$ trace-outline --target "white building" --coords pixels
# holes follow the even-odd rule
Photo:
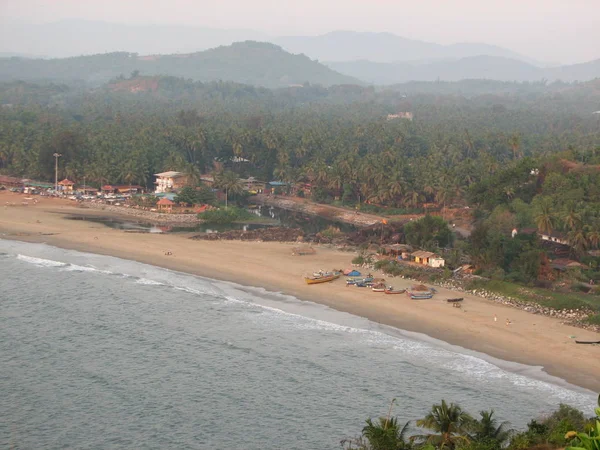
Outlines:
[[[561,233],[551,232],[553,233],[542,233],[541,231],[540,236],[542,240],[556,243],[564,245],[570,245],[568,240],[566,236]]]
[[[163,193],[172,192],[185,186],[187,182],[187,178],[186,175],[180,172],[172,171],[163,172],[163,173],[154,174],[155,178],[156,176],[155,186],[156,184],[155,193]]]
[[[436,255],[428,259],[429,260],[428,265],[431,267],[437,268],[444,267],[445,265],[445,260],[441,257]]]

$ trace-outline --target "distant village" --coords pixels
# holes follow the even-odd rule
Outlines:
[[[129,198],[134,195],[145,194],[152,194],[159,198],[166,198],[172,201],[183,187],[190,185],[188,176],[182,172],[172,171],[168,171],[155,174],[154,190],[139,185],[131,184],[110,184],[104,185],[99,188],[88,186],[84,183],[77,184],[67,178],[51,183],[0,175],[0,188],[9,189],[15,192],[34,195],[50,195],[66,197],[76,200],[101,199],[105,200]],[[263,193],[268,194],[279,188],[288,187],[287,183],[279,181],[266,182],[257,180],[253,176],[246,179],[240,177],[239,182],[243,189],[251,194]],[[310,183],[301,183],[292,187],[295,194],[301,189],[306,195],[310,195]],[[204,186],[212,187],[214,183],[214,177],[210,175],[201,175],[200,180]]]

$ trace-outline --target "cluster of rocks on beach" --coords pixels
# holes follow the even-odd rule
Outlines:
[[[150,211],[134,207],[119,206],[100,203],[87,202],[80,205],[79,207],[83,209],[92,209],[101,210],[107,212],[126,215],[130,217],[154,223],[185,224],[197,224],[203,222],[197,216],[196,214],[167,214]]]

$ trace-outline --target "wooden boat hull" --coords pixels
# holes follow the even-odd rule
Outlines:
[[[447,299],[448,304],[449,303],[454,303],[461,302],[465,299],[463,298],[450,298],[452,299]]]
[[[394,294],[404,294],[406,291],[404,289],[400,290],[387,290],[387,288],[384,292],[385,294],[389,294],[393,295]]]
[[[598,341],[580,341],[576,340],[575,342],[578,344],[600,344],[600,340]]]
[[[433,293],[429,292],[422,292],[416,293],[408,291],[407,292],[407,296],[412,299],[415,300],[426,299],[430,299],[433,297]]]
[[[385,292],[385,289],[383,288],[372,288],[372,291],[375,292]]]
[[[336,279],[336,277],[334,276],[328,276],[326,277],[314,278],[306,277],[304,278],[306,283],[310,285],[313,284],[319,284],[323,283],[330,282]]]

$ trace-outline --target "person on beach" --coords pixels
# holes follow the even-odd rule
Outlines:
[[[497,316],[498,315],[494,314],[494,322],[497,322]]]

